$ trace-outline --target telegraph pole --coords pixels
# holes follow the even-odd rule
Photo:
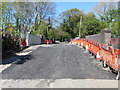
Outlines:
[[[79,40],[81,36],[81,27],[82,17],[81,15],[80,22],[79,34]]]
[[[120,40],[120,0],[118,3],[118,39]],[[119,40],[118,43],[118,49],[120,49],[120,42]]]
[[[48,30],[49,32],[50,22],[50,16],[48,19]]]
[[[47,21],[48,19],[48,24],[46,32],[46,39],[48,39],[48,33],[50,26],[50,17],[48,17]]]

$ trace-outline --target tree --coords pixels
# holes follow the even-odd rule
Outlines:
[[[1,18],[0,21],[1,23],[0,24],[2,32],[5,32],[5,28],[7,27],[9,23],[12,23],[13,17],[12,19],[13,11],[13,3],[11,2],[2,2],[0,3],[1,11],[1,16],[0,14]]]
[[[53,2],[45,2],[45,0],[42,0],[42,2],[37,2],[33,3],[34,13],[34,18],[33,16],[34,20],[34,30],[37,30],[39,25],[40,25],[42,20],[43,21],[45,22],[45,19],[49,17],[50,16],[55,14],[55,3]]]
[[[54,34],[55,33],[53,28],[51,28],[48,32],[47,36],[48,34],[48,39],[51,40],[55,37]]]
[[[30,31],[32,31],[32,35],[33,34],[37,35],[36,34],[39,35],[41,31],[38,30],[42,30],[40,29],[40,25],[42,25],[43,23],[41,24],[41,22],[47,22],[45,21],[46,17],[47,17],[51,15],[54,15],[55,5],[53,2],[46,2],[46,0],[42,0],[42,2],[16,2],[14,6],[15,10],[14,15],[16,22],[16,27],[25,32]],[[39,33],[37,34],[37,33],[37,32]]]
[[[75,8],[73,9],[72,9],[65,11],[58,15],[60,16],[59,20],[63,19],[62,20],[64,21],[60,23],[60,25],[61,29],[71,35],[72,38],[76,37],[77,35],[78,37],[78,32],[76,35],[76,32],[80,29],[73,29],[78,25],[76,24],[80,21],[80,17],[83,16],[84,18],[84,12],[79,10],[80,9]]]
[[[20,31],[21,29],[25,31],[25,32],[29,31],[30,28],[28,28],[32,25],[32,21],[33,17],[32,19],[33,15],[33,7],[32,9],[33,3],[29,2],[15,2],[14,4],[14,8],[15,10],[14,15],[16,22],[16,28],[19,28]]]
[[[81,38],[83,38],[87,35],[89,35],[98,34],[103,27],[104,27],[106,26],[102,26],[100,23],[100,22],[96,17],[93,12],[89,12],[88,14],[84,14],[84,12],[79,10],[80,9],[78,9],[74,8],[76,9],[71,9],[66,11],[61,14],[59,14],[63,17],[63,21],[60,25],[61,30],[64,30],[62,31],[67,32],[67,34],[73,38],[77,37],[79,36],[80,22],[80,17],[82,16],[81,34]]]
[[[47,23],[46,23],[42,21],[41,23],[35,31],[31,31],[31,34],[38,36],[42,35],[44,39],[45,37],[46,39],[47,27],[48,27]]]
[[[112,29],[112,37],[114,37],[114,33],[115,34],[118,27],[118,8],[116,7],[116,3],[114,2],[101,2],[97,4],[93,9],[95,12],[100,18],[101,26],[105,27],[103,28],[108,28]]]
[[[41,35],[45,36],[48,24],[47,23],[45,19],[49,16],[52,15],[54,15],[55,5],[56,4],[52,2],[48,2],[48,0],[43,0],[40,2],[26,2],[28,1],[24,2],[2,2],[0,3],[1,11],[1,20],[0,18],[1,23],[0,24],[2,32],[6,32],[7,33],[4,37],[2,41],[4,42],[4,43],[3,47],[6,48],[7,46],[5,46],[7,43],[9,50],[10,49],[11,49],[11,46],[12,45],[16,46],[17,40],[20,41],[21,41],[20,37],[20,33],[23,31],[25,33],[30,31],[32,34],[37,35]],[[10,43],[11,41],[11,45],[10,44]],[[8,46],[10,45],[10,47]]]
[[[118,35],[120,35],[120,0],[118,3]],[[120,46],[120,41],[119,44]],[[119,48],[120,48],[120,47],[119,46]]]
[[[97,4],[93,7],[94,12],[98,15],[101,21],[105,21],[107,17],[107,15],[105,15],[111,11],[109,10],[115,9],[115,2],[104,2],[101,0],[101,2]]]

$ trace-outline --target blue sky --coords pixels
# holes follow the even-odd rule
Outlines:
[[[84,11],[85,14],[89,13],[90,11],[94,11],[92,10],[95,5],[99,3],[100,2],[55,2],[56,4],[56,18],[57,20],[57,16],[64,11],[69,10],[75,8],[79,9],[83,11]],[[56,24],[55,26],[57,26]]]
[[[84,11],[86,13],[90,13],[88,12],[93,11],[92,8],[99,2],[56,2],[56,8],[57,6],[56,11],[57,15],[58,14],[69,9],[76,8],[77,8]]]

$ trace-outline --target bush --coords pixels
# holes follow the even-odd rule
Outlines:
[[[10,36],[6,37],[3,37],[2,40],[2,49],[3,53],[7,51],[11,51],[10,50],[14,52],[21,50],[20,49],[19,38],[14,38]]]

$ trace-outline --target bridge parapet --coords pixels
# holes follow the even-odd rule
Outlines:
[[[102,30],[101,31],[99,34],[89,35],[91,36],[86,36],[86,39],[91,40],[98,42],[102,44],[108,45],[109,42],[110,44],[111,38],[111,31],[113,30],[106,28]]]

